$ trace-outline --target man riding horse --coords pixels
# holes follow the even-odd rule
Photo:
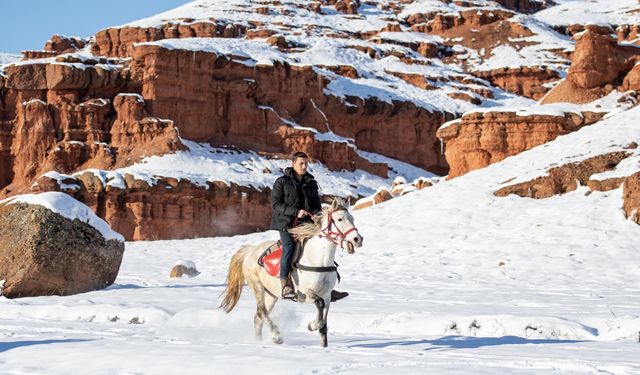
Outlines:
[[[321,211],[321,205],[318,185],[314,177],[307,170],[309,159],[304,152],[295,152],[291,158],[292,166],[285,169],[284,174],[275,181],[272,191],[272,205],[273,211],[270,229],[279,231],[282,247],[282,255],[280,263],[280,276],[282,291],[282,298],[291,299],[295,298],[295,292],[289,276],[292,265],[292,260],[295,249],[295,242],[288,230],[297,225],[311,220],[314,215]],[[349,295],[345,292],[340,292],[333,290],[330,297],[334,302]]]

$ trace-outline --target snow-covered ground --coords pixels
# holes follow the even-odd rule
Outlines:
[[[13,54],[1,53],[0,51],[0,65],[2,65],[18,61],[19,59],[20,61],[21,56]]]
[[[284,301],[277,305],[272,316],[283,332],[284,345],[253,339],[253,315],[256,305],[247,289],[235,310],[227,316],[218,307],[229,258],[240,245],[277,237],[273,232],[207,239],[128,243],[118,280],[105,290],[65,297],[56,296],[10,300],[0,297],[0,373],[105,373],[112,374],[185,373],[357,373],[550,374],[640,374],[638,333],[640,328],[639,226],[623,217],[621,189],[587,194],[585,188],[540,201],[516,196],[498,198],[492,194],[506,179],[572,155],[581,142],[570,143],[571,137],[596,140],[596,134],[617,144],[619,137],[639,141],[636,126],[631,126],[640,109],[627,111],[558,139],[560,151],[543,145],[493,165],[353,214],[365,242],[355,255],[341,254],[338,260],[343,280],[338,289],[352,293],[347,299],[333,304],[329,318],[329,349],[320,349],[318,334],[307,332],[305,324],[313,319],[315,308]],[[193,260],[202,274],[192,279],[169,279],[169,269],[179,260]],[[593,147],[606,147],[608,142],[600,142]]]

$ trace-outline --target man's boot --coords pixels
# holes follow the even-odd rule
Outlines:
[[[287,278],[280,278],[282,290],[282,295],[281,295],[283,299],[293,299],[295,296],[295,292],[292,286],[290,284],[288,276]]]
[[[331,302],[334,302],[342,299],[348,296],[350,294],[347,292],[341,292],[334,290],[332,290],[331,293]]]

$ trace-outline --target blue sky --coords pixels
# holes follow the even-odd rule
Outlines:
[[[111,0],[107,1],[47,0],[3,0],[0,4],[0,52],[19,54],[23,50],[40,50],[53,34],[87,37],[104,28],[125,23],[157,14],[189,2],[191,0]]]

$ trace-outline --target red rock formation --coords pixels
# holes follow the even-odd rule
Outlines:
[[[559,73],[553,70],[539,67],[519,67],[517,68],[504,68],[487,71],[472,72],[473,75],[487,80],[506,91],[537,100],[541,99],[550,89],[543,85],[560,79]]]
[[[635,90],[640,90],[640,64],[636,64],[627,74],[624,79],[621,89],[624,91]]]
[[[120,157],[114,167],[119,167],[131,164],[131,160],[140,160],[143,156],[161,155],[187,149],[180,140],[178,131],[171,120],[159,119],[155,117],[149,117],[145,109],[145,103],[141,96],[136,94],[119,94],[114,100],[113,106],[117,114],[110,130],[111,138],[111,146]]]
[[[584,103],[589,102],[607,94],[620,84],[627,73],[634,67],[635,63],[640,57],[640,53],[637,47],[619,45],[616,39],[612,34],[614,30],[604,26],[588,25],[582,33],[577,36],[576,49],[572,56],[572,62],[566,80],[549,92],[542,102],[547,103],[561,102]]]
[[[133,75],[138,76],[143,83],[142,94],[148,102],[149,111],[153,116],[172,119],[179,124],[182,137],[215,145],[229,144],[276,153],[291,153],[291,149],[276,130],[283,125],[283,119],[326,133],[330,130],[344,137],[352,138],[359,149],[378,153],[414,164],[438,173],[446,172],[447,167],[443,157],[438,152],[439,146],[434,136],[437,126],[452,115],[444,113],[430,113],[407,102],[389,104],[375,99],[348,98],[343,99],[323,94],[327,81],[310,67],[299,67],[276,63],[272,66],[261,65],[250,67],[212,53],[164,49],[158,46],[140,45],[134,48]],[[325,158],[312,154],[313,157],[329,165],[333,162],[326,153]],[[351,165],[357,161],[349,160]]]
[[[126,57],[131,55],[130,47],[136,43],[154,41],[173,38],[212,37],[222,37],[229,38],[238,37],[245,34],[246,30],[246,26],[239,24],[232,24],[224,22],[206,21],[201,21],[190,23],[177,23],[179,24],[168,23],[159,28],[152,27],[148,28],[133,27],[115,28],[105,29],[95,34],[95,44],[92,45],[92,51],[95,55],[104,56],[109,56]]]
[[[499,4],[508,9],[522,13],[534,13],[546,8],[548,5],[548,1],[526,0],[494,0]]]
[[[577,114],[568,113],[563,116],[537,115],[520,116],[512,112],[478,112],[464,115],[458,122],[438,130],[437,135],[445,144],[445,154],[450,167],[448,178],[456,177],[475,169],[479,169],[536,146],[553,140],[559,136],[576,130],[583,126],[592,124],[600,119],[603,114],[585,113],[581,116]]]
[[[520,196],[540,199],[545,198],[575,190],[581,185],[586,186],[592,174],[601,173],[613,169],[622,160],[631,155],[627,152],[620,151],[597,156],[579,162],[566,164],[558,167],[554,167],[548,170],[548,175],[536,178],[529,181],[504,187],[493,193],[497,196],[506,196],[511,194],[515,194]]]
[[[506,25],[510,23],[508,21],[503,24],[486,27],[485,26],[506,20],[515,14],[509,11],[476,9],[472,9],[462,11],[458,14],[451,13],[449,14],[438,13],[428,14],[415,14],[408,17],[407,21],[414,31],[431,33],[448,37],[456,37],[468,34],[469,39],[473,38],[477,39],[472,42],[471,40],[465,41],[461,44],[467,44],[479,48],[478,40],[483,40],[488,37],[493,38],[498,37],[497,33],[489,30],[496,30],[506,27],[518,27],[515,25]],[[472,33],[471,29],[480,30],[476,33]],[[501,37],[504,41],[509,36],[507,35]],[[519,27],[520,32],[525,30],[520,26]],[[486,32],[494,35],[489,36]]]
[[[0,156],[3,162],[0,172],[0,196],[12,195],[27,190],[36,176],[51,170],[68,173],[87,168],[107,169],[133,163],[143,157],[183,149],[172,121],[155,119],[147,116],[141,96],[117,95],[114,100],[110,96],[124,89],[130,80],[124,70],[115,66],[104,66],[86,64],[82,67],[65,63],[69,57],[61,58],[63,62],[13,65],[7,68],[1,98],[0,119]],[[105,94],[108,98],[97,98],[80,101],[80,92],[88,96]]]
[[[617,189],[624,183],[625,177],[620,177],[618,178],[611,178],[602,180],[588,179],[587,185],[591,191],[607,191]]]
[[[623,189],[623,208],[627,217],[631,217],[636,223],[640,224],[640,171],[626,178],[624,182]]]
[[[74,52],[81,49],[85,47],[87,41],[76,37],[70,37],[58,35],[53,35],[50,40],[46,42],[44,49],[46,51],[54,52],[60,54]]]
[[[169,178],[159,178],[153,186],[146,181],[137,179],[128,173],[124,177],[124,186],[104,185],[103,181],[90,171],[77,176],[74,182],[80,188],[76,190],[63,190],[54,179],[44,176],[40,177],[34,187],[35,191],[63,191],[90,207],[116,231],[120,233],[128,240],[150,240],[190,238],[242,234],[268,229],[271,216],[271,197],[270,189],[259,190],[234,184],[227,184],[221,181],[209,184],[205,187],[194,185],[188,181]]]
[[[347,14],[358,14],[358,8],[360,5],[360,0],[340,0],[335,3],[335,7],[336,11],[341,12]]]
[[[357,210],[369,207],[393,199],[393,195],[385,188],[379,188],[377,192],[372,196],[368,198],[363,199],[357,202],[352,210]]]

